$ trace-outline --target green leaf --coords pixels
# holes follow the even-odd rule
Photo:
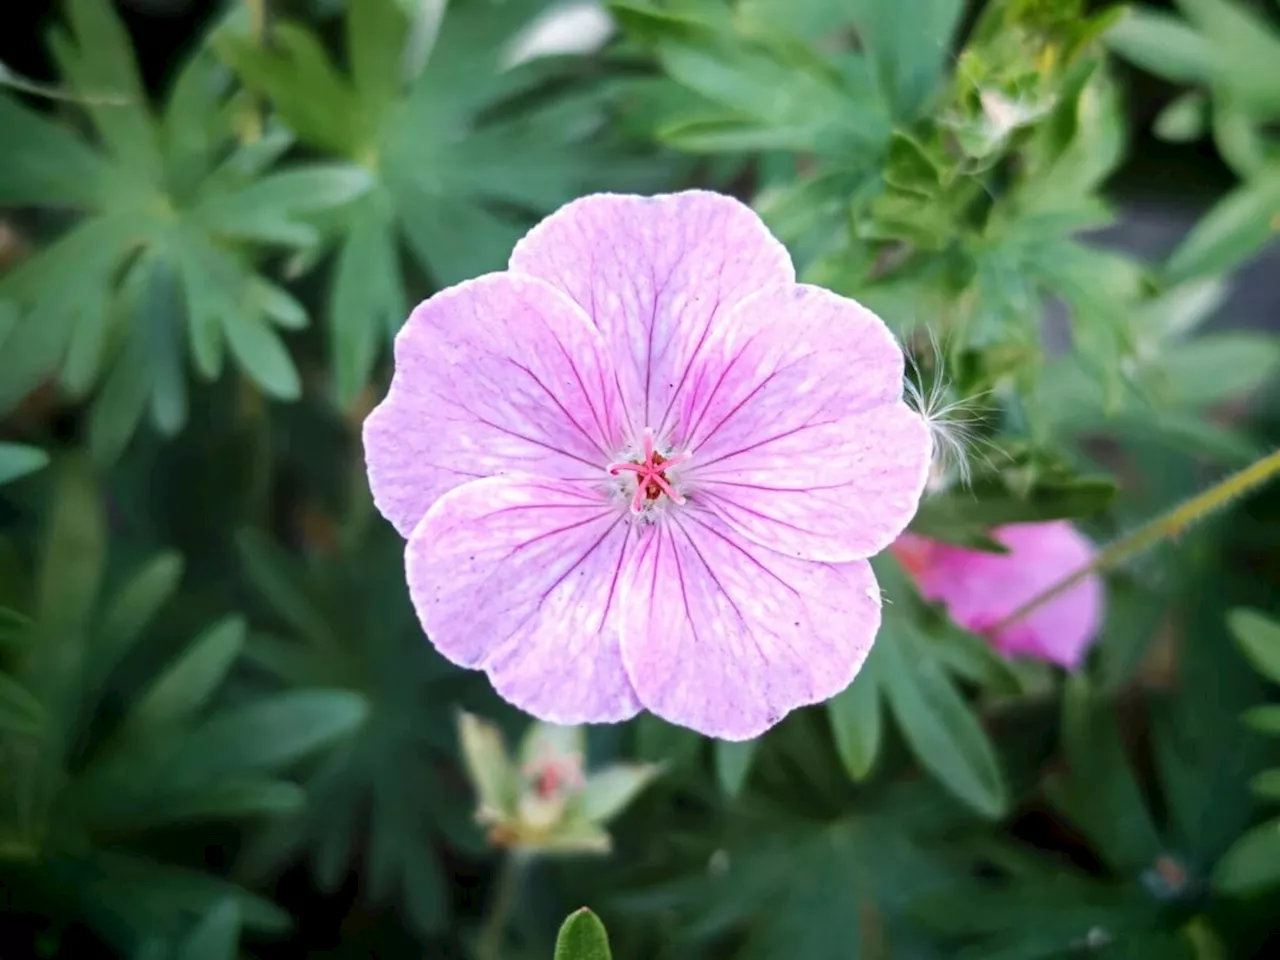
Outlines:
[[[63,206],[84,208],[97,206],[112,192],[115,176],[113,169],[71,133],[21,106],[11,97],[0,93],[0,129],[5,133],[5,149],[0,154],[0,205],[12,206],[29,205]]]
[[[279,770],[338,739],[349,735],[363,724],[368,714],[368,703],[356,693],[343,690],[307,689],[276,694],[217,714],[192,733],[185,742],[185,758],[179,769],[187,775],[196,775],[202,782],[215,781],[232,772],[269,771]]]
[[[910,15],[905,16],[897,0],[855,0],[850,5],[850,13],[861,44],[871,61],[878,88],[896,120],[907,122],[913,120],[927,105],[938,85],[964,5],[960,0],[919,0],[911,6]]]
[[[1193,142],[1203,136],[1207,126],[1208,106],[1206,97],[1200,91],[1192,91],[1178,97],[1163,108],[1155,120],[1153,128],[1156,136],[1167,142],[1182,143]]]
[[[28,736],[38,736],[44,722],[44,712],[40,703],[23,687],[4,673],[0,673],[0,731]]]
[[[1251,789],[1260,796],[1273,800],[1280,800],[1280,768],[1265,771],[1255,776],[1250,783]]]
[[[1264,134],[1264,128],[1257,117],[1228,92],[1216,92],[1210,119],[1214,143],[1225,162],[1241,180],[1250,180],[1266,170],[1270,157],[1270,146]]]
[[[18,310],[14,303],[4,299],[0,299],[0,345],[3,345],[6,338],[18,323],[20,315]]]
[[[489,271],[502,269],[514,245],[526,231],[519,225],[502,219],[485,208],[446,196],[433,196],[411,189],[397,194],[401,224],[410,250],[429,271],[437,287],[452,285]]]
[[[240,909],[236,901],[228,899],[217,904],[206,913],[187,936],[179,949],[176,960],[235,960],[240,933]]]
[[[1159,296],[1140,305],[1136,335],[1141,339],[1149,339],[1157,343],[1175,342],[1189,335],[1215,314],[1226,301],[1230,290],[1222,277],[1209,277],[1196,280],[1167,289]]]
[[[1202,83],[1214,74],[1216,62],[1213,46],[1206,38],[1177,17],[1137,7],[1130,7],[1123,18],[1114,25],[1105,38],[1111,48],[1150,72],[1171,81],[1183,83]]]
[[[145,331],[135,327],[130,333],[124,348],[117,357],[90,412],[89,427],[90,450],[95,461],[104,466],[115,462],[123,452],[134,435],[145,410],[150,388],[150,373],[146,352],[147,344]]]
[[[102,576],[106,550],[106,526],[103,505],[95,479],[83,461],[73,459],[63,461],[55,478],[53,506],[43,542],[38,591],[38,620],[43,628],[62,635],[71,643],[69,635],[84,626],[95,603]],[[46,641],[55,644],[51,636]]]
[[[1280,339],[1271,334],[1249,330],[1228,330],[1228,332],[1207,334],[1166,347],[1157,362],[1160,380],[1156,387],[1172,395],[1172,401],[1187,407],[1201,408],[1247,396],[1271,382],[1280,366]]]
[[[232,193],[222,194],[205,201],[191,212],[192,221],[211,233],[226,237],[307,248],[318,242],[320,236],[313,226],[298,219],[299,215],[318,212],[348,203],[370,188],[372,180],[368,172],[358,167],[345,164],[293,169],[268,176]]]
[[[997,485],[977,486],[972,490],[929,497],[923,501],[910,527],[913,532],[936,539],[963,542],[970,533],[1008,524],[1040,522],[1057,519],[1073,519],[1095,516],[1106,509],[1114,499],[1118,489],[1113,479],[1101,477],[1082,477],[1067,483],[1046,483],[1036,485],[1023,497]]]
[[[376,118],[361,116],[360,106],[353,92],[337,72],[319,39],[311,32],[293,24],[282,22],[273,25],[271,47],[266,47],[248,33],[238,33],[229,28],[217,30],[213,39],[214,48],[238,74],[248,88],[269,98],[276,111],[301,140],[337,156],[352,157],[367,149],[372,136],[371,124]]]
[[[417,854],[406,858],[404,865],[404,901],[414,926],[426,936],[438,935],[447,925],[451,902],[449,880],[435,855],[423,855],[433,850],[425,841]]]
[[[847,160],[849,152],[868,152],[879,147],[889,135],[889,126],[866,77],[860,84],[853,70],[839,71],[807,45],[788,43],[774,35],[740,37],[725,26],[637,3],[612,2],[609,7],[627,31],[654,45],[662,68],[676,81],[729,113],[720,119],[759,128],[762,146],[773,136],[775,143],[786,143],[790,149],[813,151]]]
[[[307,792],[294,782],[258,777],[225,779],[216,783],[171,782],[155,775],[155,768],[148,766],[145,752],[130,754],[122,751],[89,768],[67,795],[74,801],[86,828],[113,832],[134,832],[172,825],[223,822],[259,817],[271,818],[297,814],[306,808]]]
[[[118,935],[122,924],[131,924],[148,933],[154,932],[157,921],[165,924],[203,914],[217,904],[229,898],[238,902],[244,927],[248,930],[279,933],[290,929],[290,916],[275,905],[231,882],[206,873],[172,866],[133,854],[103,851],[95,851],[80,862],[61,865],[65,873],[74,875],[68,879],[79,887],[75,892],[79,901],[89,906],[92,915],[108,921],[101,928]]]
[[[73,51],[69,44],[60,44],[60,65],[75,87],[104,141],[123,169],[132,171],[138,178],[154,184],[162,183],[163,164],[156,130],[127,32],[113,10],[113,4],[92,0],[68,0],[68,17],[78,47]]]
[[[1277,62],[1280,58],[1280,38],[1268,17],[1261,16],[1235,0],[1178,0],[1178,4],[1214,45],[1217,58],[1215,80],[1232,93],[1244,98],[1253,109],[1273,116],[1280,111],[1280,83],[1272,71],[1257,69],[1256,64]]]
[[[308,324],[308,318],[305,308],[287,290],[272,283],[260,276],[253,276],[249,282],[253,301],[256,307],[275,324],[283,329],[298,330],[306,328]]]
[[[1023,692],[1023,681],[1014,665],[985,638],[961,628],[947,619],[938,618],[928,635],[933,642],[932,653],[944,668],[964,680],[974,684],[989,692],[1007,696],[1015,696]]]
[[[1179,602],[1178,695],[1151,700],[1152,730],[1166,822],[1171,845],[1200,865],[1214,862],[1251,823],[1258,803],[1246,786],[1249,775],[1267,766],[1269,742],[1241,726],[1241,704],[1257,703],[1266,690],[1264,681],[1234,649],[1221,600],[1231,595],[1236,574],[1216,564],[1197,565],[1200,596],[1220,598],[1212,603]],[[1155,462],[1172,464],[1178,461],[1161,457]]]
[[[562,925],[557,938],[554,956],[555,960],[612,960],[607,933],[603,925],[596,915],[584,907],[569,915]]]
[[[352,206],[346,235],[341,246],[334,272],[329,321],[333,339],[334,374],[339,403],[348,406],[368,382],[379,347],[403,322],[407,314],[392,205],[394,199],[380,191]]]
[[[128,580],[111,601],[101,621],[95,656],[98,666],[98,676],[105,678],[131,646],[144,632],[163,606],[174,594],[182,577],[184,566],[183,558],[177,552],[163,552],[152,557]]]
[[[0,645],[7,644],[16,644],[23,640],[30,630],[33,622],[27,617],[15,610],[0,606]]]
[[[204,631],[165,672],[158,677],[130,712],[128,721],[131,725],[160,727],[182,721],[200,710],[221,684],[243,648],[245,637],[245,623],[240,617],[228,617]]]
[[[405,42],[411,34],[404,12],[407,8],[393,0],[367,0],[348,6],[347,37],[348,58],[353,86],[365,111],[376,117],[397,98],[405,68]]]
[[[1247,609],[1235,609],[1228,616],[1228,625],[1239,646],[1256,669],[1273,682],[1280,684],[1280,625],[1258,611]]]
[[[651,714],[645,713],[637,721],[635,730],[636,754],[640,759],[656,764],[664,764],[669,768],[678,768],[693,765],[702,755],[702,740],[697,734],[690,730],[666,722]]]
[[[301,380],[292,359],[280,338],[264,320],[236,312],[222,316],[222,328],[231,351],[240,365],[250,377],[269,394],[281,400],[297,400],[301,394]]]
[[[49,461],[48,455],[38,448],[16,444],[0,442],[0,484],[7,483],[42,469]]]
[[[171,433],[186,421],[186,387],[183,369],[183,347],[179,323],[181,300],[177,272],[163,255],[143,255],[129,269],[121,289],[121,300],[131,320],[124,349],[120,352],[93,411],[90,426],[91,447],[99,463],[109,463],[119,456],[132,436],[150,396],[155,420]]]
[[[740,794],[748,779],[752,763],[759,745],[758,739],[738,742],[728,741],[717,741],[713,742],[714,760],[717,780],[725,794],[730,797],[735,797]]]
[[[580,812],[583,818],[594,824],[605,823],[620,814],[644,788],[656,777],[660,769],[657,765],[637,764],[618,764],[604,769],[589,776],[580,798]]]
[[[830,0],[739,0],[736,6],[737,17],[750,24],[755,33],[766,35],[771,32],[789,34],[813,41],[820,41],[848,26],[848,16],[843,3]]]
[[[1280,736],[1280,705],[1254,707],[1244,713],[1243,718],[1246,724],[1262,732],[1272,735]]]
[[[330,623],[309,592],[304,571],[298,568],[296,560],[259,532],[246,528],[237,533],[236,542],[240,556],[252,586],[275,613],[312,644],[331,647],[337,643]]]
[[[202,182],[211,187],[207,179],[214,169],[223,145],[222,118],[222,99],[225,93],[224,77],[225,69],[207,48],[201,48],[192,54],[180,68],[166,99],[162,127],[163,144],[171,193],[178,196],[187,196],[197,191]]]
[[[179,272],[168,260],[157,258],[152,271],[142,306],[135,315],[133,335],[144,342],[150,392],[150,406],[153,423],[165,436],[173,436],[186,424],[188,403],[185,364],[185,346],[181,322],[183,303]]]
[[[1215,866],[1212,878],[1214,887],[1220,892],[1229,895],[1245,895],[1280,884],[1280,817],[1253,828],[1238,839]]]
[[[1094,849],[1117,873],[1133,875],[1155,862],[1162,852],[1161,843],[1122,745],[1118,726],[1107,702],[1092,692],[1086,679],[1079,674],[1069,677],[1063,702],[1062,733],[1070,775],[1055,780],[1052,799],[1089,836]]]
[[[856,782],[865,779],[869,774],[879,753],[883,733],[881,698],[881,683],[878,666],[877,643],[852,684],[828,703],[827,713],[838,753],[845,770]]]
[[[1191,278],[1224,272],[1236,266],[1259,251],[1275,233],[1280,212],[1280,165],[1272,165],[1259,172],[1257,176],[1229,193],[1202,218],[1169,257],[1165,269],[1169,282],[1180,282]]]
[[[133,828],[158,826],[167,823],[181,824],[202,820],[212,822],[235,820],[251,817],[276,817],[296,814],[305,809],[307,801],[306,790],[291,781],[270,779],[231,779],[206,787],[195,793],[182,796],[175,800],[163,799],[159,809],[149,811],[145,820],[135,823]],[[127,824],[115,823],[116,829],[129,828]]]
[[[814,141],[814,130],[811,124],[799,124],[794,126],[764,125],[754,121],[717,117],[704,119],[683,119],[664,124],[656,132],[657,139],[673,149],[691,153],[756,153],[781,150],[786,151],[804,151],[810,149]]]
[[[11,327],[0,344],[0,410],[10,409],[48,378],[52,377],[73,343],[76,326],[84,318],[97,319],[111,297],[108,286],[125,255],[138,226],[118,217],[97,217],[76,226],[0,278],[0,297],[12,298],[4,325]],[[12,316],[13,307],[20,308],[16,320]]]
[[[901,621],[893,622],[888,611],[876,646],[883,649],[882,666],[888,704],[910,748],[922,765],[956,796],[985,817],[995,820],[1004,814],[1008,801],[1006,784],[993,747],[979,721],[935,661],[926,656],[912,626]]]
[[[105,294],[92,305],[86,304],[75,321],[59,378],[60,383],[70,396],[78,400],[84,399],[95,386],[103,365],[103,359],[107,352],[109,336],[112,332],[112,320],[116,307]]]

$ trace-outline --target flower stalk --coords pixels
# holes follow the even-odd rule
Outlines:
[[[1179,505],[1098,552],[1091,561],[1029,600],[995,626],[994,631],[998,633],[1062,594],[1092,574],[1105,572],[1167,539],[1178,536],[1192,526],[1224,508],[1240,497],[1265,483],[1280,473],[1280,450],[1276,450]]]
[[[494,895],[478,940],[476,952],[477,960],[501,960],[505,931],[518,894],[528,857],[526,853],[519,850],[510,850],[503,859],[497,880]]]

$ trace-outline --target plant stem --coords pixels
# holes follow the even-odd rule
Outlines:
[[[267,17],[266,0],[243,0],[247,10],[250,34],[257,45],[262,46],[266,39]],[[243,136],[244,142],[254,142],[261,138],[263,130],[263,118],[258,99],[253,93],[247,93],[248,102],[250,103],[249,114]]]
[[[505,930],[520,886],[526,859],[520,852],[512,851],[507,854],[502,863],[489,909],[477,943],[476,960],[501,960]]]
[[[994,632],[999,632],[1065,592],[1092,574],[1104,572],[1166,539],[1178,535],[1194,524],[1220,510],[1242,495],[1280,474],[1280,450],[1276,450],[1155,519],[1098,552],[1090,562],[1029,600],[995,626]]]

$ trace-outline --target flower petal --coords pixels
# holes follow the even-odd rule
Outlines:
[[[744,540],[713,515],[689,508],[643,530],[625,576],[622,599],[624,621],[623,656],[633,686],[643,705],[663,718],[712,736],[736,741],[756,737],[796,707],[829,698],[849,685],[869,651],[880,623],[880,593],[868,562],[826,564],[797,561]]]
[[[912,537],[905,547],[915,562],[908,565],[924,597],[945,603],[951,618],[968,629],[985,634],[1033,598],[1089,563],[1096,549],[1067,520],[1003,526],[991,534],[1010,551],[1000,554],[933,542],[925,552],[916,545],[920,538]],[[1006,654],[1032,657],[1072,668],[1079,666],[1100,628],[1105,594],[1100,577],[1090,576],[991,637],[994,645]]]
[[[425,631],[442,655],[461,666],[485,670],[498,694],[537,718],[556,724],[617,721],[634,716],[641,708],[623,667],[619,646],[618,579],[632,539],[625,515],[599,495],[545,478],[514,476],[478,480],[462,485],[439,498],[412,533],[405,557],[411,597]]]
[[[699,346],[732,306],[757,289],[794,280],[794,269],[787,253],[752,210],[732,198],[702,190],[650,197],[605,194],[586,197],[565,206],[537,226],[514,248],[510,269],[543,278],[572,297],[588,313],[605,336],[621,381],[632,440],[648,425],[664,438],[673,414],[673,402],[690,373],[690,364]]]
[[[676,447],[693,451],[693,458],[680,469],[687,491],[754,541],[801,559],[840,562],[872,556],[893,541],[914,515],[928,476],[933,447],[926,422],[901,401],[904,361],[901,347],[881,320],[855,302],[816,287],[795,285],[763,291],[741,304],[706,345],[680,403],[681,430],[676,433]]]
[[[364,444],[370,482],[377,507],[407,537],[434,501],[448,490],[475,478],[518,472],[596,483],[605,479],[605,467],[620,444],[621,432],[617,390],[602,338],[579,308],[562,294],[535,278],[491,274],[441,292],[417,307],[395,341],[395,375],[387,396],[364,423]]]

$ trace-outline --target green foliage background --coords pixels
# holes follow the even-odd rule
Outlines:
[[[595,190],[652,192],[702,184],[746,197],[790,248],[803,278],[862,300],[912,347],[921,394],[966,426],[974,476],[962,485],[954,462],[912,525],[922,535],[980,545],[992,525],[1068,516],[1101,541],[1119,535],[1276,444],[1278,338],[1222,315],[1232,278],[1280,230],[1280,15],[1272,2],[1182,0],[1162,8],[1041,0],[617,0],[608,5],[619,30],[601,50],[511,63],[512,43],[548,6],[539,0],[226,2],[177,49],[139,51],[172,62],[161,83],[143,83],[131,31],[109,0],[64,0],[44,37],[55,73],[35,80],[0,67],[0,956],[149,958],[475,956],[482,919],[499,900],[499,856],[477,824],[456,737],[459,708],[495,720],[513,737],[526,723],[475,675],[448,666],[423,639],[405,595],[399,538],[371,509],[357,426],[386,385],[389,341],[413,303],[448,284],[499,267],[521,232],[564,201]],[[1106,629],[1085,670],[1067,678],[1038,664],[1007,663],[921,600],[887,555],[876,562],[889,602],[876,650],[851,688],[748,744],[713,743],[650,718],[587,731],[592,766],[628,759],[662,763],[663,775],[614,823],[609,856],[540,858],[524,866],[501,956],[550,958],[561,919],[586,902],[605,920],[615,958],[1229,958],[1260,952],[1280,917],[1280,638],[1275,493],[1264,493],[1111,574]],[[1093,232],[1114,221],[1115,178],[1148,134],[1129,125],[1131,88],[1163,81],[1156,137],[1218,156],[1234,181],[1166,258],[1151,263],[1104,245]],[[1065,315],[1070,347],[1046,350],[1045,316]],[[603,950],[594,922],[579,917],[565,939]]]

